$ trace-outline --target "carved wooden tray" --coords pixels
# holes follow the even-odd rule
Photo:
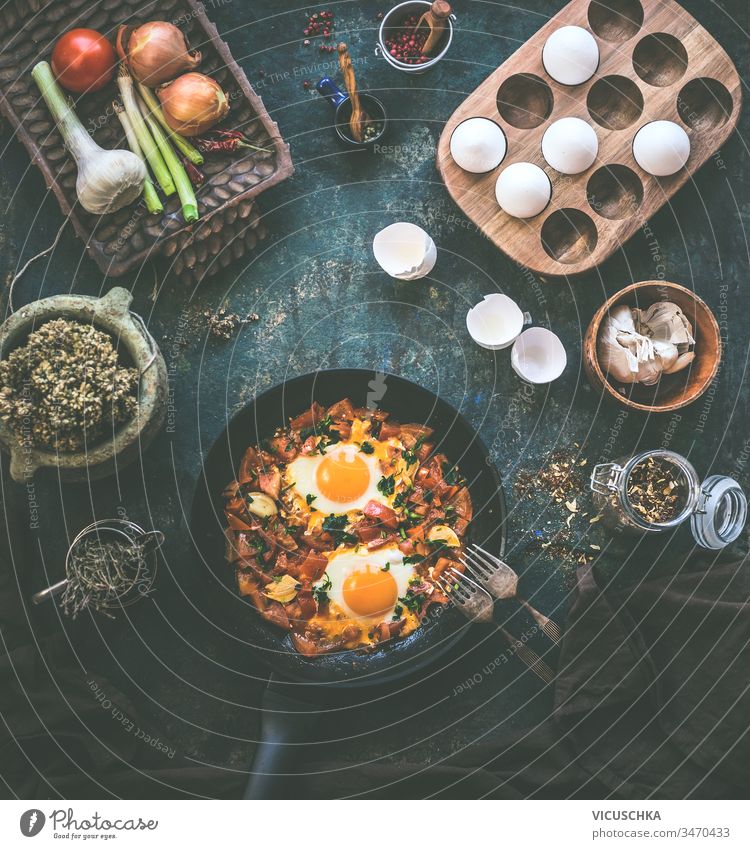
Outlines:
[[[698,22],[673,0],[572,0],[476,89],[449,118],[438,144],[437,166],[453,200],[495,245],[517,262],[543,275],[560,276],[582,273],[598,266],[637,231],[725,141],[737,124],[741,106],[741,82],[730,57]],[[566,24],[585,27],[595,36],[600,52],[600,65],[592,78],[579,86],[559,85],[544,71],[541,49],[551,33]],[[690,136],[691,154],[685,168],[669,178],[654,178],[637,166],[632,153],[633,136],[645,123],[663,118],[681,124]],[[541,138],[551,122],[566,116],[578,116],[593,125],[599,140],[599,157],[591,168],[576,176],[561,175],[547,164],[541,153]],[[449,152],[451,134],[460,122],[475,115],[493,119],[505,132],[509,151],[500,166],[488,174],[473,175],[456,166]],[[553,184],[551,204],[535,218],[523,220],[509,216],[497,205],[494,188],[498,175],[507,165],[526,160],[542,167]]]
[[[203,10],[205,5],[195,0],[163,0],[157,3],[140,0],[103,0],[100,4],[84,0],[7,0],[0,8],[0,107],[56,195],[64,215],[69,216],[93,259],[105,273],[117,277],[137,267],[166,245],[186,243],[195,231],[211,232],[212,241],[223,240],[223,216],[213,216],[242,202],[242,212],[248,216],[252,205],[246,202],[294,172],[289,151],[265,108]],[[49,57],[56,38],[70,28],[84,26],[96,29],[112,39],[119,23],[136,24],[151,20],[168,20],[183,28],[191,47],[200,49],[204,57],[198,70],[213,77],[228,94],[232,108],[222,126],[241,129],[254,143],[270,152],[241,151],[206,155],[202,167],[207,182],[196,192],[201,218],[191,226],[184,224],[176,195],[164,201],[164,215],[151,216],[137,203],[109,215],[90,215],[77,204],[75,192],[76,169],[29,73],[36,62]],[[97,92],[80,97],[75,106],[80,119],[103,148],[125,146],[122,130],[111,104],[118,94],[114,82]],[[220,254],[219,246],[212,244],[213,253]]]

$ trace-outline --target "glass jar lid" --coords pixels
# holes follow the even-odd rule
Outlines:
[[[699,501],[691,517],[691,531],[696,541],[701,547],[712,550],[720,550],[738,538],[746,524],[748,509],[747,497],[739,484],[730,477],[719,475],[709,476],[702,484]]]

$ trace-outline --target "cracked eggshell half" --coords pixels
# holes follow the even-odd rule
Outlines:
[[[534,164],[526,162],[520,162],[509,165],[498,176],[495,189],[496,199],[501,208],[511,216],[524,219],[534,217],[543,211],[549,203],[552,195],[552,186],[549,178],[542,168]]]
[[[432,270],[438,257],[434,241],[422,228],[412,223],[398,222],[390,225],[377,233],[373,242],[373,252],[376,260],[383,270],[392,277],[403,280],[414,280],[427,276]]]
[[[567,364],[567,357],[566,352],[559,337],[548,329],[541,327],[531,327],[525,331],[516,339],[511,352],[511,366],[519,377],[528,382],[535,384],[544,384],[552,382],[562,374]]]

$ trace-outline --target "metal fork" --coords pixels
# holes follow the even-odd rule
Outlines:
[[[518,595],[517,589],[518,581],[518,574],[506,563],[474,543],[462,554],[462,562],[468,566],[477,579],[479,584],[493,596],[499,599],[508,599],[515,598],[527,610],[550,640],[557,643],[563,638],[559,627],[555,622],[532,606],[528,601]]]
[[[469,620],[487,623],[492,623],[494,602],[488,592],[468,576],[451,567],[444,573],[435,579],[439,587],[461,613]],[[532,649],[516,638],[503,627],[495,624],[496,629],[501,632],[518,658],[546,683],[551,683],[555,677],[552,669]]]

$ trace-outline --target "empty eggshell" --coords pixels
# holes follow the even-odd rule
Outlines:
[[[520,218],[530,218],[536,216],[545,209],[551,199],[552,187],[548,176],[539,166],[526,162],[518,162],[510,165],[503,170],[498,177],[495,190],[497,202],[507,214]]]
[[[545,70],[556,81],[565,85],[579,85],[592,77],[599,65],[599,49],[595,39],[588,30],[577,26],[564,26],[552,33],[545,42],[542,57]]]
[[[557,379],[563,372],[567,363],[567,356],[561,341],[553,332],[541,327],[532,327],[523,332],[516,340],[511,351],[511,365],[514,370],[522,379],[535,384],[545,384]]]
[[[640,167],[652,176],[663,177],[673,175],[684,167],[690,155],[690,140],[685,130],[676,123],[665,120],[657,120],[644,125],[637,133],[633,142],[633,156]]]
[[[516,302],[505,294],[494,293],[486,296],[467,313],[466,320],[467,330],[474,341],[483,348],[491,350],[498,350],[508,347],[520,334],[526,321],[531,322],[530,316],[524,314]]]
[[[542,152],[547,163],[556,170],[567,175],[579,174],[591,167],[595,161],[598,153],[598,138],[593,128],[585,121],[576,117],[566,117],[552,123],[542,137]]]
[[[436,246],[431,237],[419,226],[406,222],[397,222],[378,232],[373,241],[373,253],[380,267],[392,277],[404,280],[414,280],[428,275],[434,266],[437,258]]]
[[[482,117],[474,117],[464,121],[456,127],[451,136],[450,145],[451,156],[459,167],[471,173],[486,173],[497,167],[505,157],[507,146],[505,135],[500,127],[492,120]]]

